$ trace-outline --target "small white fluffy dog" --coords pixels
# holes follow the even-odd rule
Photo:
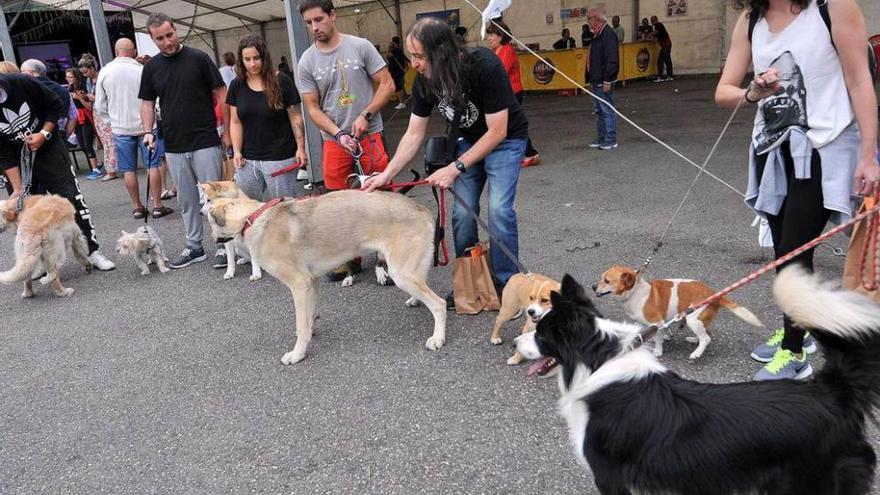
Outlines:
[[[161,273],[167,273],[169,270],[165,263],[169,260],[164,256],[162,241],[152,228],[147,225],[143,225],[134,233],[129,233],[122,230],[122,235],[117,241],[116,250],[118,254],[131,256],[140,270],[142,275],[146,275],[150,272],[148,264],[154,262]]]

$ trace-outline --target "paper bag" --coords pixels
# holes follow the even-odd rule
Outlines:
[[[494,311],[500,309],[500,302],[494,284],[488,262],[488,251],[483,245],[479,244],[466,251],[464,255],[455,260],[453,272],[453,286],[456,314],[476,314],[482,311]]]
[[[878,211],[874,216],[868,217],[854,225],[845,262],[842,287],[866,295],[880,302],[880,290],[865,287],[865,282],[869,283],[875,270],[880,270],[880,266],[875,266],[875,247],[880,239],[869,239],[868,232],[869,222],[874,221],[873,217],[880,214]],[[861,213],[873,207],[876,203],[876,198],[866,197],[857,213]],[[866,244],[869,251],[867,256],[864,255]]]
[[[235,169],[234,162],[231,158],[223,161],[222,166],[221,180],[226,181],[234,181]]]

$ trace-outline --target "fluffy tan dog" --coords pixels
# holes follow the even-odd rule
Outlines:
[[[320,197],[300,200],[274,200],[264,203],[248,199],[218,199],[206,204],[202,211],[207,216],[216,242],[226,242],[237,235],[242,239],[253,257],[265,270],[284,283],[292,292],[295,306],[297,339],[294,348],[282,357],[283,364],[293,364],[303,359],[312,334],[317,298],[317,278],[350,259],[371,252],[378,252],[386,256],[390,273],[399,288],[412,295],[405,305],[414,306],[420,301],[428,307],[434,317],[434,331],[425,346],[435,351],[445,344],[446,312],[445,301],[432,291],[425,281],[432,262],[434,231],[434,218],[430,210],[399,194],[383,192],[366,193],[350,190],[334,192]]]
[[[80,229],[75,222],[75,213],[73,205],[66,199],[56,195],[33,195],[25,199],[24,207],[21,212],[16,212],[16,202],[7,200],[0,201],[0,233],[11,227],[17,227],[15,246],[16,265],[8,271],[0,273],[0,283],[8,284],[24,282],[23,298],[33,297],[32,277],[39,276],[44,269],[47,274],[40,278],[41,284],[51,284],[56,295],[63,297],[72,294],[74,290],[63,286],[58,276],[58,272],[66,258],[66,248],[71,246],[74,256],[87,271],[91,271],[93,265],[88,259],[88,248]]]

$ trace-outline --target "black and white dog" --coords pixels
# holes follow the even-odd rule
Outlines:
[[[875,454],[865,435],[865,418],[880,400],[880,306],[855,293],[831,290],[799,267],[784,269],[773,286],[776,303],[802,327],[809,328],[824,350],[826,364],[813,381],[772,381],[709,385],[682,379],[658,362],[649,349],[640,348],[639,327],[603,319],[578,283],[566,274],[559,293],[552,293],[552,308],[537,325],[537,331],[518,337],[515,348],[527,358],[540,359],[532,368],[547,367],[546,358],[552,358],[559,364],[560,412],[568,424],[571,441],[581,462],[589,463],[601,495],[655,494],[696,495],[754,494],[771,495],[857,495],[869,493],[875,465]]]

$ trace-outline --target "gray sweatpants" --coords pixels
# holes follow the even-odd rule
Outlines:
[[[208,181],[221,180],[222,158],[221,147],[214,146],[196,150],[191,152],[179,153],[166,152],[166,158],[170,172],[177,186],[177,200],[183,219],[186,231],[187,247],[195,249],[202,249],[203,226],[200,210],[200,201],[198,183]]]
[[[264,160],[255,160],[245,159],[245,166],[235,171],[235,181],[238,186],[248,197],[260,201],[265,201],[279,197],[287,197],[292,198],[296,196],[296,180],[297,170],[289,171],[275,177],[271,177],[272,173],[289,166],[294,162],[294,156],[287,159],[274,161]]]

